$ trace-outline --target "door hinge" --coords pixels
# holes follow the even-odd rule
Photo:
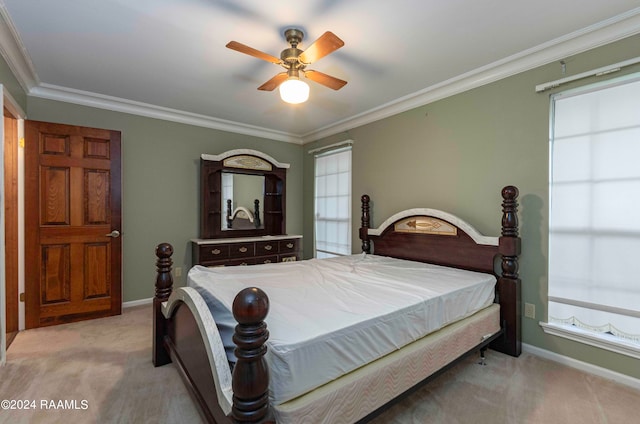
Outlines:
[[[20,302],[25,302],[25,293],[20,293],[19,298]]]

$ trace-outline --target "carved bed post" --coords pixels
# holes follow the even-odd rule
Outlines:
[[[260,423],[273,422],[270,412],[268,395],[269,377],[268,368],[264,357],[267,348],[265,344],[269,336],[266,324],[264,320],[268,314],[269,306],[269,300],[266,294],[258,288],[251,287],[244,289],[235,297],[232,308],[233,315],[238,323],[234,332],[233,340],[236,345],[235,354],[237,358],[232,377],[233,403],[231,417],[235,423]]]
[[[261,224],[260,215],[260,203],[259,199],[255,199],[254,202],[254,220],[255,226],[256,228],[260,228]]]
[[[156,248],[157,263],[156,261],[157,273],[155,287],[155,295],[153,301],[153,334],[152,357],[154,366],[160,366],[171,362],[170,357],[164,346],[163,341],[164,337],[167,333],[167,325],[166,320],[161,311],[161,304],[168,299],[172,291],[173,280],[171,272],[173,248],[170,243],[161,243]]]
[[[504,337],[497,339],[492,347],[500,351],[513,356],[519,356],[521,352],[521,319],[520,315],[521,305],[521,281],[518,274],[518,256],[521,251],[521,240],[518,233],[518,219],[517,214],[518,204],[517,199],[519,192],[515,186],[507,186],[502,189],[503,204],[502,231],[499,240],[499,253],[503,256],[501,265],[502,271],[497,283],[498,297],[501,307],[501,320],[505,332]]]
[[[368,232],[369,227],[370,229],[370,198],[367,194],[361,195],[361,207],[362,211],[361,220],[361,226],[359,235],[362,242],[362,251],[366,253],[371,253],[370,250],[371,247]]]
[[[232,228],[232,201],[231,199],[227,199],[227,219],[226,217],[227,224],[227,228]]]

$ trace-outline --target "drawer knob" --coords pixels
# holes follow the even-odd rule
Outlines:
[[[237,250],[239,250],[239,252],[244,253],[246,253],[248,249],[246,248],[248,247],[243,247],[245,246],[241,247]]]
[[[214,249],[210,252],[214,255],[219,255],[221,252],[221,250],[219,249]]]
[[[268,251],[272,250],[272,245],[268,245],[264,246],[264,249]]]
[[[290,249],[293,248],[294,244],[292,243],[288,243],[287,242],[286,247]]]

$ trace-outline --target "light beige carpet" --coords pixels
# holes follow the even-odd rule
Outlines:
[[[0,423],[200,423],[200,418],[174,366],[154,368],[151,361],[152,310],[151,305],[124,309],[123,315],[20,332],[7,352],[7,365],[0,370],[0,399],[36,401],[36,410],[0,410]],[[79,409],[40,409],[40,400],[77,401]],[[82,409],[81,400],[87,400],[88,408]]]
[[[7,353],[7,365],[0,369],[0,400],[28,401],[36,409],[24,410],[0,410],[0,423],[200,423],[201,419],[173,365],[154,368],[151,362],[151,306],[142,306],[125,310],[121,316],[20,332]],[[476,365],[477,357],[469,358],[400,402],[373,420],[375,424],[409,424],[554,423],[631,423],[640,420],[640,392],[604,379],[590,375],[526,354],[517,359],[488,350],[487,366]]]

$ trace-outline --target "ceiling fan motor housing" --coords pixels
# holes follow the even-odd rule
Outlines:
[[[289,29],[285,31],[285,37],[287,41],[291,46],[290,48],[284,49],[281,53],[280,57],[282,61],[290,65],[294,65],[298,63],[298,58],[303,51],[303,50],[297,48],[297,46],[302,40],[304,36],[303,32],[297,29]]]
[[[299,56],[303,51],[297,48],[288,48],[284,50],[283,50],[281,54],[281,58],[283,62],[290,63],[294,63],[298,62],[298,58]]]

